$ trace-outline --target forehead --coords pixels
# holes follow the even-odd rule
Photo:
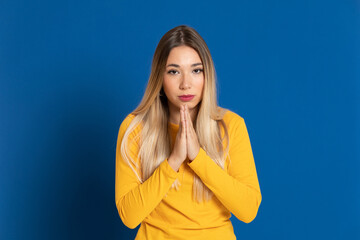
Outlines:
[[[197,51],[190,47],[186,46],[180,46],[173,48],[170,52],[167,60],[167,64],[189,65],[191,65],[195,63],[202,63],[201,59],[197,52]]]

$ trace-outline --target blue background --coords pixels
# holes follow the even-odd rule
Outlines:
[[[187,24],[195,28],[207,42],[214,60],[218,76],[219,104],[236,112],[245,119],[252,144],[263,200],[256,219],[248,225],[232,217],[237,239],[360,239],[360,179],[359,175],[360,145],[360,2],[353,0],[282,0],[222,1],[215,3],[204,1],[141,2],[137,1],[88,1],[0,0],[0,239],[133,239],[136,233],[123,225],[116,210],[114,198],[115,152],[118,129],[124,117],[135,108],[141,99],[149,76],[152,56],[159,40],[165,32],[180,24]]]

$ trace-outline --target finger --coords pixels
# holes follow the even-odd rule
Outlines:
[[[183,109],[181,105],[180,110],[180,120],[179,127],[179,131],[183,129],[180,128],[182,128],[183,116]]]
[[[187,104],[186,107],[186,117],[188,122],[189,122],[188,126],[189,128],[193,128],[192,120],[190,114]]]
[[[188,113],[187,115],[188,112],[187,105],[184,106],[184,111],[186,120],[189,120],[187,119],[188,117]]]
[[[182,134],[186,134],[186,123],[185,114],[183,106],[181,106],[181,114],[180,118],[181,120],[181,124],[180,124],[182,128],[181,127],[181,132]]]
[[[180,120],[179,125],[178,134],[177,134],[178,136],[180,132],[182,127],[181,123],[182,119],[181,121],[182,117],[181,118],[182,114],[182,110],[180,106],[179,112],[180,116]]]
[[[179,130],[181,130],[183,118],[183,110],[181,106],[180,107],[180,117]]]
[[[186,133],[188,137],[189,131],[189,121],[187,111],[187,105],[185,105],[184,108],[184,115],[185,121]]]
[[[186,132],[187,136],[191,133],[189,132],[190,128],[190,124],[189,126],[190,123],[188,117],[188,110],[187,105],[184,106],[185,112],[184,110],[184,115],[186,122],[185,127],[186,125]]]

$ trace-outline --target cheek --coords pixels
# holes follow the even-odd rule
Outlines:
[[[173,85],[175,84],[170,83],[173,81],[171,81],[172,79],[167,78],[169,77],[164,77],[163,81],[163,85],[162,86],[167,97],[169,97],[173,91]]]
[[[197,90],[202,92],[203,91],[204,83],[204,77],[201,77],[200,79],[199,77],[195,83],[195,87],[196,85]]]

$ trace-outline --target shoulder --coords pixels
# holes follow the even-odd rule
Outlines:
[[[139,126],[135,126],[132,124],[136,116],[136,115],[133,114],[131,113],[126,116],[126,117],[122,122],[119,129],[119,137],[124,135],[130,127],[132,129],[130,135],[136,136],[140,131],[140,127]]]
[[[229,138],[229,144],[230,149],[236,149],[238,145],[239,146],[245,143],[246,143],[247,139],[249,139],[247,129],[244,118],[239,115],[236,113],[229,110],[223,115],[223,120],[227,129]]]
[[[230,110],[227,110],[222,119],[223,120],[226,127],[226,129],[229,135],[230,139],[241,139],[248,134],[247,129],[244,118],[236,113]]]
[[[129,126],[131,122],[132,122],[135,117],[135,115],[131,113],[129,114],[128,114],[124,120],[122,122],[120,126],[120,129],[122,129],[126,130]]]
[[[236,113],[230,110],[226,109],[226,111],[223,116],[223,118],[222,118],[225,124],[229,129],[236,128],[241,125],[245,124],[244,118],[239,115]]]

